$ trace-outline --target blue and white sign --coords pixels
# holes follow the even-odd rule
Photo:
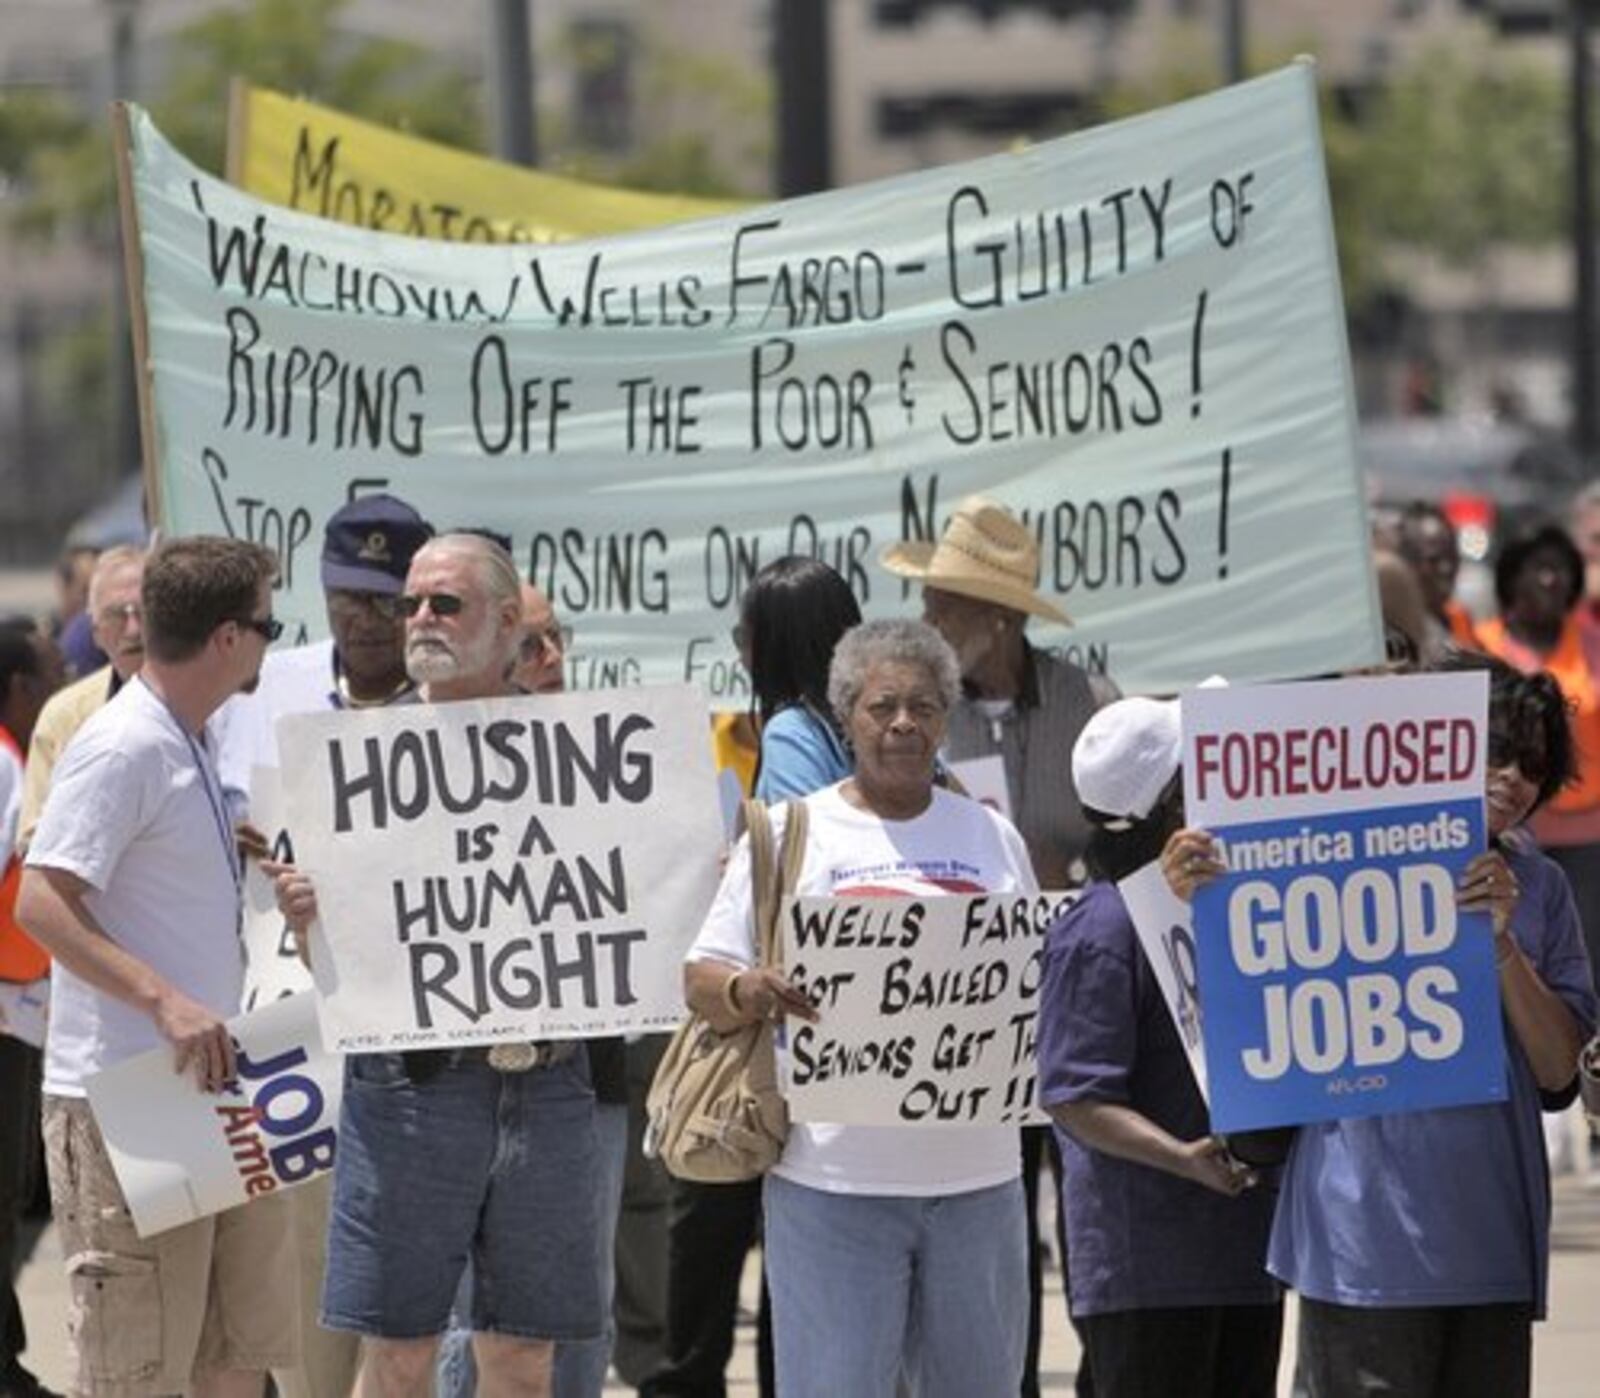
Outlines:
[[[1468,862],[1485,848],[1484,788],[1487,681],[1479,674],[1352,680],[1192,692],[1182,699],[1188,820],[1218,837],[1229,873],[1197,893],[1194,905],[1213,1127],[1233,1131],[1498,1100],[1507,1094],[1500,1005],[1488,916],[1459,910],[1455,892]]]

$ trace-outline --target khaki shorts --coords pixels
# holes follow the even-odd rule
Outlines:
[[[46,1095],[44,1102],[44,1136],[53,1213],[69,1281],[70,1393],[98,1398],[136,1398],[189,1391],[197,1371],[225,1370],[263,1371],[297,1362],[294,1231],[287,1201],[281,1192],[142,1240],[138,1235],[86,1100]]]

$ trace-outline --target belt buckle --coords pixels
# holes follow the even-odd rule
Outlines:
[[[513,1041],[494,1045],[488,1050],[487,1061],[490,1067],[498,1071],[508,1073],[524,1073],[542,1065],[545,1060],[545,1045],[524,1041]]]

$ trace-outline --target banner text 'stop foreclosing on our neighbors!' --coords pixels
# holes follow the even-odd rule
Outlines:
[[[748,699],[729,632],[743,587],[759,566],[784,553],[812,553],[838,567],[871,615],[916,611],[917,591],[874,564],[885,544],[935,534],[961,496],[986,491],[1029,518],[1042,538],[1042,587],[1077,623],[1039,636],[1132,689],[1173,689],[1219,670],[1238,680],[1326,672],[1376,661],[1381,650],[1353,438],[1353,398],[1311,67],[1299,64],[1203,98],[1024,151],[625,236],[559,245],[452,246],[354,228],[268,205],[202,173],[166,143],[144,112],[123,108],[125,205],[136,219],[147,352],[148,461],[161,525],[169,533],[224,532],[266,540],[282,558],[276,611],[299,637],[325,626],[315,559],[324,521],[356,491],[386,488],[414,502],[437,526],[490,525],[511,535],[517,561],[575,628],[567,678],[575,687],[688,680],[730,706]]]

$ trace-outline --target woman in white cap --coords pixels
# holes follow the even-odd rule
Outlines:
[[[1047,935],[1038,1017],[1038,1100],[1055,1122],[1065,1164],[1064,1204],[1071,1258],[1070,1301],[1085,1344],[1098,1398],[1273,1398],[1281,1333],[1281,1298],[1264,1268],[1274,1192],[1211,1135],[1208,1114],[1172,1019],[1116,882],[1156,859],[1183,824],[1178,705],[1135,697],[1111,704],[1088,721],[1071,757],[1079,794],[1094,831],[1087,854],[1096,879]]]
[[[888,571],[923,585],[923,619],[938,629],[956,653],[961,668],[961,694],[950,712],[944,756],[952,764],[977,759],[997,757],[1002,761],[1011,817],[1022,834],[1041,887],[1054,890],[1078,886],[1085,878],[1084,854],[1090,834],[1073,782],[1069,757],[1083,725],[1116,688],[1104,676],[1094,680],[1073,662],[1029,643],[1024,632],[1030,617],[1066,626],[1071,618],[1039,591],[1039,552],[1033,532],[997,502],[977,495],[959,502],[938,542],[909,541],[888,547],[880,561]],[[1061,1173],[1046,1126],[1023,1129],[1030,1282],[1030,1331],[1022,1398],[1037,1398],[1042,1296],[1042,1259],[1034,1219],[1040,1166],[1048,1148],[1056,1177]],[[1077,1391],[1086,1398],[1094,1388],[1081,1369]],[[1065,1254],[1065,1235],[1058,1212],[1058,1244]]]

